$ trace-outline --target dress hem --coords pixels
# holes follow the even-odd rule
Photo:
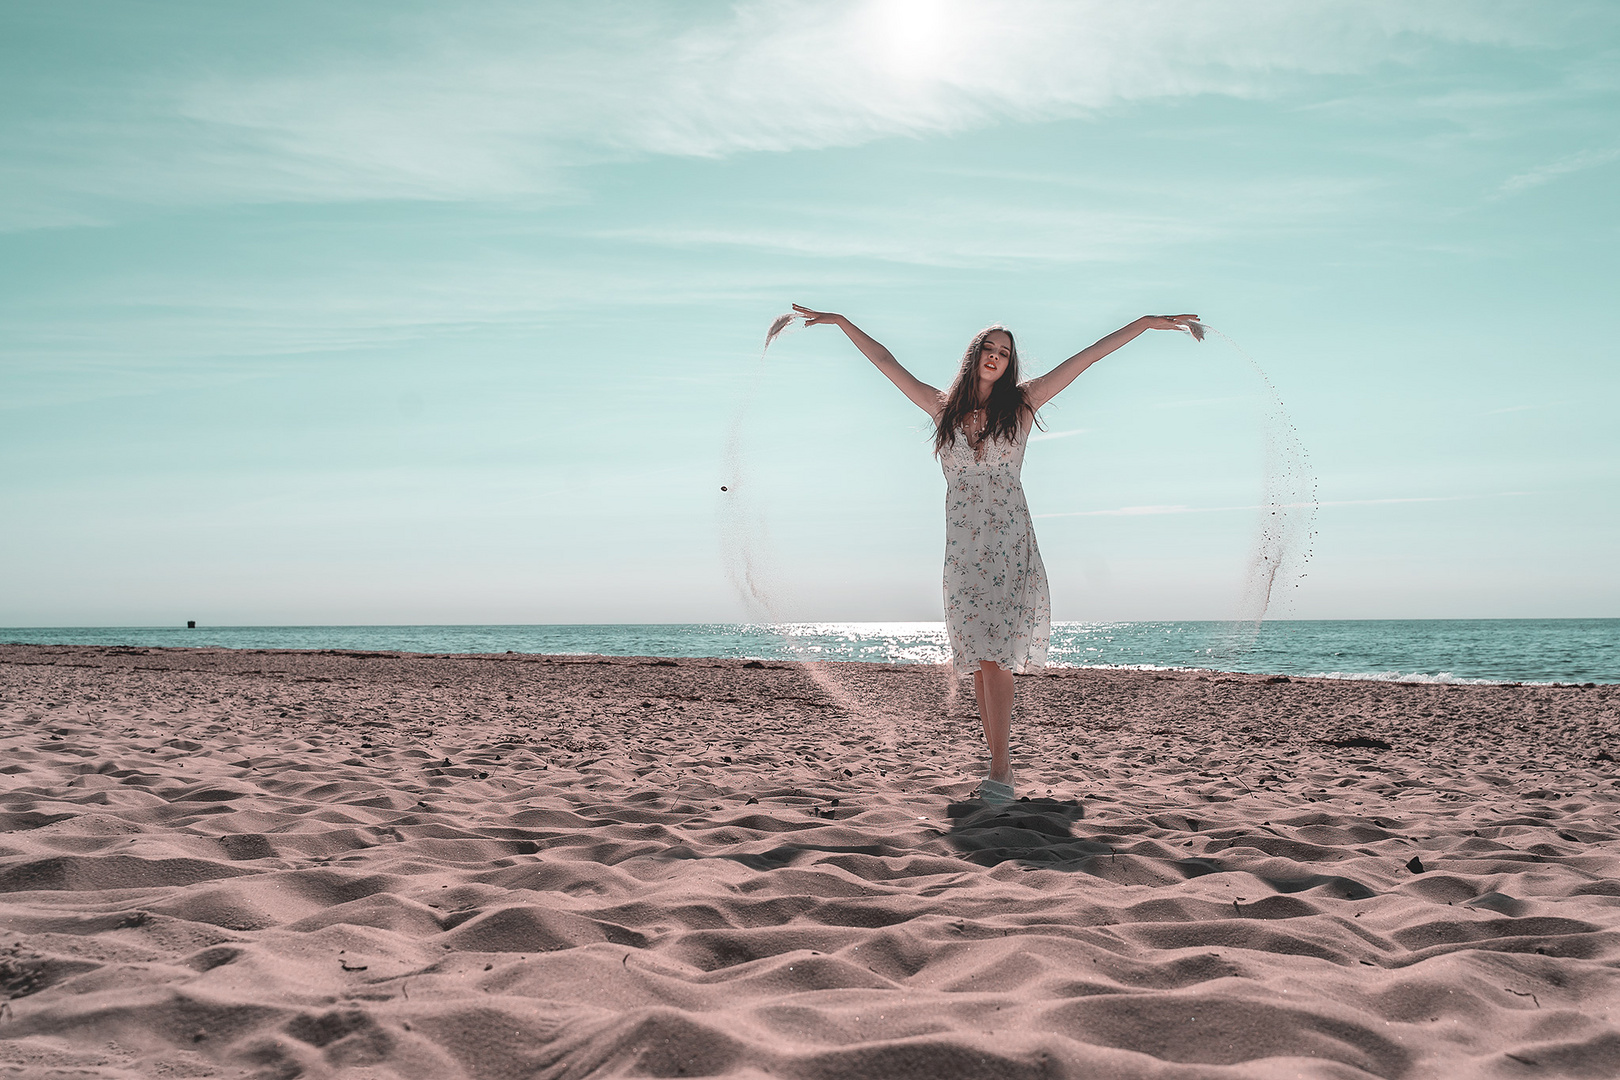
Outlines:
[[[1039,661],[1027,660],[1020,664],[1012,660],[992,657],[975,657],[960,661],[953,657],[949,663],[954,676],[959,678],[977,673],[984,662],[993,662],[1017,674],[1041,673],[1048,664],[1044,659]]]

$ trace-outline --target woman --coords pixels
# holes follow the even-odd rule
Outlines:
[[[1196,315],[1144,316],[1077,353],[1045,375],[1019,383],[1017,350],[1012,334],[998,324],[978,333],[968,346],[955,380],[944,393],[912,376],[887,349],[841,315],[793,306],[806,325],[838,325],[865,356],[935,423],[935,449],[948,481],[944,587],[948,634],[954,674],[972,671],[976,699],[990,753],[990,772],[979,788],[980,799],[1003,804],[1014,797],[1009,745],[1015,674],[1044,666],[1050,631],[1050,605],[1046,580],[1020,478],[1024,450],[1038,411],[1090,366],[1149,329],[1178,330],[1202,336]]]

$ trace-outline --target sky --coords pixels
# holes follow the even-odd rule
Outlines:
[[[927,383],[947,384],[972,333],[993,321],[1011,326],[1031,375],[1145,313],[1195,312],[1238,344],[1269,378],[1306,453],[1320,509],[1271,615],[1296,618],[1620,617],[1620,352],[1614,329],[1620,220],[1620,9],[1611,3],[1159,2],[326,3],[249,5],[152,1],[0,7],[0,626],[697,622],[759,617],[732,585],[742,555],[769,580],[773,618],[938,621],[944,492],[926,421],[831,327],[785,335],[760,359],[765,327],[792,302],[847,314]],[[1047,408],[1024,475],[1059,620],[1226,618],[1238,607],[1266,484],[1267,384],[1227,343],[1159,331],[1100,362]]]

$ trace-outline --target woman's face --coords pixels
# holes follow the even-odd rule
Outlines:
[[[981,344],[977,361],[977,371],[982,382],[993,383],[998,380],[1010,364],[1012,345],[1012,337],[1004,331],[997,330],[989,333]]]

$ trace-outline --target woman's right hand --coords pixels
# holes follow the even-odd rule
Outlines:
[[[835,313],[816,311],[794,303],[791,308],[803,319],[806,326],[811,326],[821,324],[827,324],[840,325],[843,321],[843,316]]]

